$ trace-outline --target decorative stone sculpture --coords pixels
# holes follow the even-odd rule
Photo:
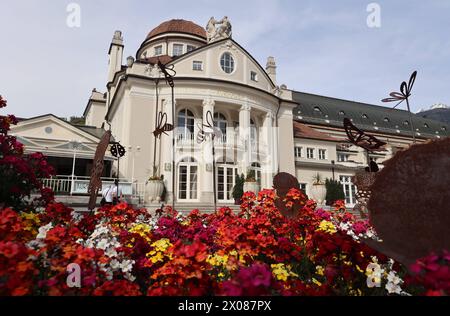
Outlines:
[[[385,167],[379,172],[375,181],[371,188],[372,194],[368,204],[370,211],[370,220],[383,242],[376,245],[371,245],[396,260],[408,265],[417,259],[428,255],[432,252],[438,252],[450,248],[450,214],[449,210],[450,200],[450,137],[443,140],[430,141],[424,144],[415,145],[404,151],[400,151],[391,159],[384,163]]]
[[[218,40],[219,40],[232,37],[232,26],[227,16],[225,16],[222,20],[218,21],[213,17],[211,17],[207,24],[206,28],[207,38],[208,43]]]

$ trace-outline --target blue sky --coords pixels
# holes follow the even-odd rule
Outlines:
[[[105,91],[109,44],[115,29],[124,31],[125,56],[133,55],[149,31],[165,20],[176,18],[191,20],[204,27],[210,16],[220,18],[227,14],[233,25],[233,38],[243,46],[264,66],[268,55],[275,55],[278,65],[278,81],[295,90],[376,104],[390,92],[398,89],[401,81],[408,79],[413,70],[419,71],[411,102],[413,109],[426,108],[436,103],[450,104],[450,0],[398,0],[376,1],[381,8],[381,28],[368,28],[366,21],[369,14],[366,10],[368,4],[375,1],[353,0],[330,1],[248,0],[209,1],[203,0],[139,1],[91,0],[66,1],[62,0],[1,0],[0,36],[1,40],[0,67],[0,94],[8,99],[9,107],[2,111],[28,117],[49,113],[61,116],[82,115],[92,88]],[[81,28],[70,28],[66,25],[67,5],[76,1],[81,7]]]

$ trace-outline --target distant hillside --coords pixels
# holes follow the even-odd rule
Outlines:
[[[443,122],[450,125],[450,108],[440,107],[442,108],[433,108],[429,110],[423,111],[415,114],[425,118]]]

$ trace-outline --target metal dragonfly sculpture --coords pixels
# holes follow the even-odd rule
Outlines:
[[[203,124],[198,124],[199,131],[196,139],[198,144],[203,143],[208,140],[211,140],[212,144],[213,171],[213,181],[214,203],[214,210],[217,211],[217,204],[216,171],[215,146],[214,144],[216,138],[222,138],[222,133],[219,127],[214,126],[214,120],[212,112],[208,110],[206,114],[206,124],[202,123]]]
[[[401,84],[400,88],[400,92],[390,92],[390,98],[381,99],[383,103],[393,102],[399,102],[392,108],[394,109],[406,100],[407,108],[409,113],[411,130],[413,138],[413,142],[416,142],[414,125],[413,120],[413,116],[410,108],[409,99],[410,95],[411,97],[411,92],[417,76],[417,71],[414,71],[411,76],[409,80],[408,85],[404,80]]]

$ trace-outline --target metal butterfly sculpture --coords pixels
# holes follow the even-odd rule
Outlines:
[[[167,114],[165,113],[159,112],[157,125],[155,130],[153,133],[156,138],[160,138],[162,134],[169,135],[166,133],[174,130],[174,126],[171,124],[167,123]]]
[[[214,122],[213,117],[211,111],[207,111],[206,116],[206,124],[198,124],[199,130],[198,134],[197,135],[197,143],[201,143],[205,141],[207,138],[211,138],[213,141],[216,137],[219,138],[223,135],[220,129],[214,126]]]
[[[379,140],[375,137],[367,134],[358,128],[346,117],[344,120],[344,127],[348,138],[350,142],[361,148],[365,149],[367,153],[368,165],[365,171],[372,172],[376,172],[379,170],[378,166],[375,161],[369,158],[369,152],[371,152],[378,149],[387,144],[384,142]]]
[[[164,64],[159,60],[158,61],[158,66],[164,76],[166,81],[169,85],[169,86],[173,88],[174,86],[174,78],[176,74],[176,72],[174,69],[174,65],[167,66]]]
[[[379,140],[373,136],[367,134],[358,128],[346,117],[344,120],[344,127],[349,140],[354,144],[358,146],[363,148],[368,151],[373,151],[387,144]]]
[[[408,112],[409,112],[411,129],[412,134],[414,143],[416,142],[415,135],[415,131],[413,122],[413,118],[409,103],[409,97],[411,96],[411,92],[416,79],[417,73],[417,71],[414,71],[411,76],[409,80],[408,85],[404,80],[401,84],[400,88],[400,92],[391,92],[390,95],[392,97],[388,98],[382,99],[382,102],[386,103],[391,102],[399,102],[393,107],[394,109],[404,101],[406,101]]]

